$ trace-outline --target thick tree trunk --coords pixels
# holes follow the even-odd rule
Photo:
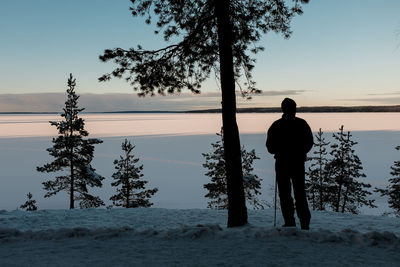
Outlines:
[[[247,212],[243,184],[243,177],[241,161],[241,157],[239,133],[236,121],[236,102],[235,85],[233,65],[232,44],[232,28],[229,21],[229,0],[215,0],[215,11],[217,18],[219,46],[220,68],[220,73],[222,96],[222,117],[223,123],[224,145],[227,181],[228,203],[228,227],[242,226],[247,223]]]

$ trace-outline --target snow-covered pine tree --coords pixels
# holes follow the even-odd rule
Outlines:
[[[33,200],[32,197],[33,197],[31,193],[29,192],[27,195],[27,200],[24,204],[20,206],[21,209],[25,209],[27,211],[35,211],[37,210],[36,201],[37,200]]]
[[[382,196],[388,196],[389,200],[388,198],[389,207],[393,209],[396,216],[400,218],[400,161],[395,161],[393,166],[391,166],[391,171],[390,173],[393,177],[388,179],[390,184],[385,188],[387,189],[380,189],[378,188],[374,191],[381,193]],[[400,150],[400,146],[398,146],[394,149],[399,150]]]
[[[209,170],[205,175],[211,178],[211,182],[204,185],[203,187],[208,190],[208,193],[204,196],[210,199],[207,207],[213,209],[228,209],[227,184],[225,165],[223,141],[223,131],[221,128],[221,133],[216,133],[221,139],[211,144],[214,151],[211,153],[202,153],[202,154],[206,161],[203,165],[203,167]],[[243,172],[243,182],[246,201],[255,209],[263,209],[264,207],[256,196],[261,194],[260,190],[261,188],[261,180],[257,175],[253,173],[253,161],[260,158],[256,156],[254,149],[249,152],[242,147],[241,150],[241,157]]]
[[[154,204],[150,202],[150,198],[159,190],[156,188],[145,190],[145,186],[148,182],[142,179],[143,175],[142,173],[143,165],[136,166],[139,160],[131,153],[135,147],[126,138],[121,147],[124,153],[119,159],[114,160],[115,169],[117,170],[112,176],[115,181],[111,185],[117,188],[118,193],[110,198],[115,206],[121,206],[126,208],[149,207]]]
[[[327,196],[326,195],[329,189],[329,180],[326,171],[326,167],[328,160],[326,147],[330,144],[324,139],[322,129],[320,128],[318,133],[315,134],[316,140],[314,147],[317,148],[313,151],[313,155],[308,159],[311,160],[311,165],[308,170],[307,174],[308,178],[306,180],[305,184],[306,188],[307,196],[311,204],[313,210],[325,210]]]
[[[334,133],[333,136],[337,143],[331,145],[331,151],[332,159],[327,165],[327,171],[329,176],[332,181],[333,186],[331,186],[327,195],[330,206],[337,212],[350,212],[356,214],[358,213],[358,208],[364,205],[372,207],[377,207],[373,204],[374,200],[367,199],[367,196],[372,194],[365,189],[371,187],[371,184],[360,182],[358,180],[367,176],[361,171],[363,170],[362,163],[352,147],[358,143],[350,139],[351,135],[350,132],[344,133],[343,126],[341,126],[338,133]]]
[[[56,176],[54,180],[43,182],[44,188],[47,192],[45,198],[50,197],[61,191],[65,191],[69,194],[70,200],[70,209],[74,209],[75,205],[75,201],[79,201],[80,208],[85,208],[98,207],[105,204],[99,197],[89,194],[88,187],[101,187],[104,177],[97,174],[91,164],[94,155],[94,145],[104,142],[99,139],[89,138],[85,139],[89,134],[84,128],[85,124],[83,119],[78,116],[84,109],[77,106],[79,96],[75,92],[76,81],[71,73],[67,83],[68,87],[67,91],[67,100],[61,114],[62,120],[58,122],[50,121],[51,125],[57,127],[59,135],[52,140],[53,146],[47,149],[50,155],[55,158],[52,162],[36,168],[38,172],[61,172],[61,176]]]

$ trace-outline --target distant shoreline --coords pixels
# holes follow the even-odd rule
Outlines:
[[[309,107],[298,107],[297,110],[298,113],[350,113],[359,112],[363,113],[380,112],[400,112],[400,105],[396,105],[394,106],[351,106],[347,107],[339,106],[331,106]],[[238,108],[236,113],[280,113],[282,108],[278,107],[261,108],[257,107],[255,108]],[[187,113],[220,113],[222,109],[209,109],[205,110],[199,110],[187,111]]]
[[[330,106],[308,107],[298,107],[297,110],[298,113],[355,113],[353,112],[365,113],[378,112],[376,113],[395,112],[400,112],[400,105],[394,105],[392,106],[351,106],[347,107],[341,106]],[[205,109],[203,110],[175,111],[162,111],[164,110],[156,111],[117,111],[95,112],[81,112],[84,114],[153,114],[168,113],[172,114],[197,113],[221,113],[221,109]],[[259,107],[253,108],[238,108],[236,113],[280,113],[281,111],[280,107],[269,107],[265,108]],[[60,112],[0,112],[0,115],[9,115],[50,114],[60,114]]]

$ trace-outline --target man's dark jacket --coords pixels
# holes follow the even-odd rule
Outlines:
[[[281,119],[274,122],[268,130],[266,146],[269,152],[270,153],[275,155],[275,159],[280,160],[300,160],[305,161],[307,152],[309,152],[313,145],[313,137],[311,129],[305,120],[284,114]]]

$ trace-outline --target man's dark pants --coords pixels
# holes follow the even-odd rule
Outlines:
[[[275,165],[276,177],[278,185],[281,208],[283,216],[285,221],[285,225],[295,225],[293,199],[291,195],[291,185],[293,182],[293,188],[295,200],[296,211],[297,215],[300,220],[302,228],[307,227],[308,228],[311,216],[308,206],[304,185],[305,183],[305,174],[304,161],[300,160],[295,160],[277,159]]]

